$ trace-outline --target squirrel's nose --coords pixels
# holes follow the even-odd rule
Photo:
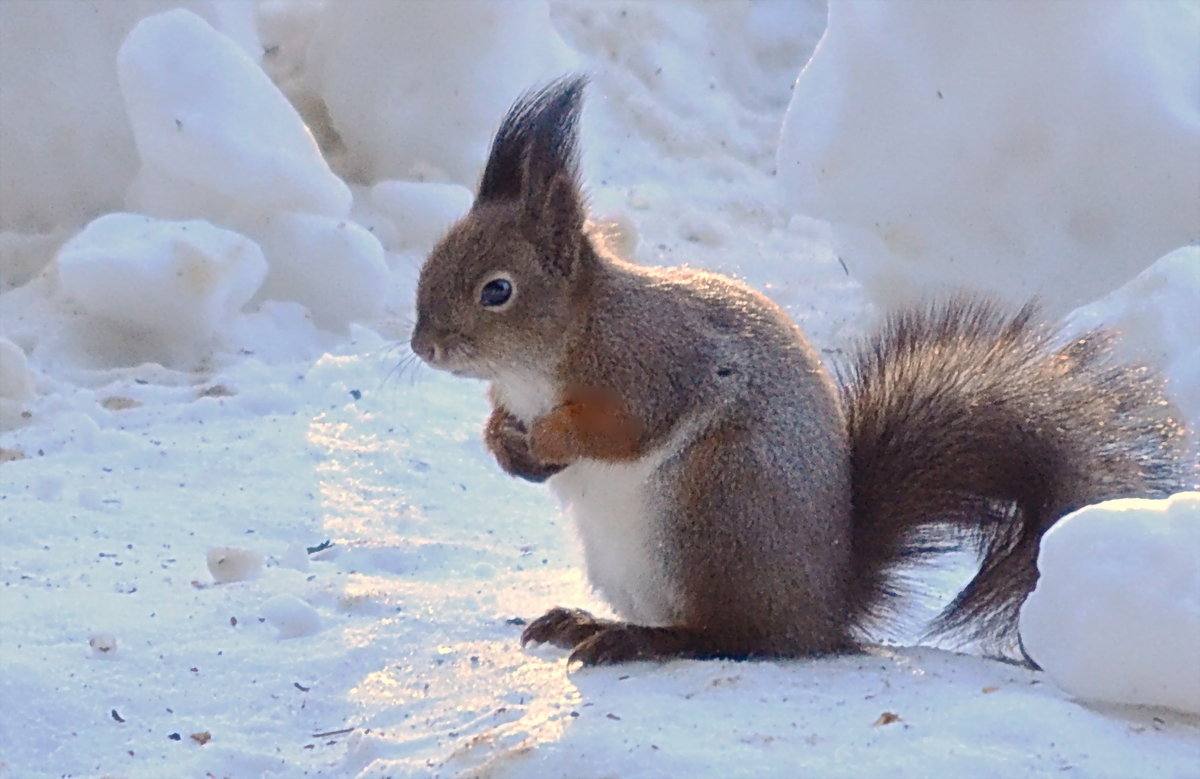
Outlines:
[[[427,331],[419,328],[414,333],[410,342],[410,347],[415,354],[426,362],[432,365],[436,365],[440,356],[441,351],[432,337],[429,336]]]

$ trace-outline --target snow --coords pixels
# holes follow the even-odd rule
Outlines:
[[[1165,500],[1119,499],[1084,508],[1061,520],[1043,539],[1039,560],[1043,573],[1036,588],[1021,609],[1020,627],[1024,647],[1059,687],[1087,700],[1168,707],[1200,714],[1200,668],[1196,651],[1200,644],[1200,563],[1200,492],[1178,494]]]
[[[261,575],[264,563],[263,556],[258,552],[236,547],[222,546],[209,549],[206,558],[207,566],[215,582],[220,584],[257,578]]]
[[[260,294],[261,298],[297,301],[306,307],[317,324],[325,328],[344,331],[352,321],[376,319],[383,310],[388,273],[383,246],[372,233],[354,222],[306,213],[282,213],[268,219],[254,232],[264,252],[271,260],[271,267]]]
[[[35,390],[34,377],[29,368],[25,354],[16,344],[5,338],[0,338],[0,430],[6,430],[18,426],[25,403],[32,399]]]
[[[135,214],[111,213],[95,220],[60,249],[56,264],[60,289],[65,301],[86,315],[79,326],[91,334],[110,333],[114,339],[107,349],[92,342],[92,347],[105,352],[95,356],[107,364],[130,365],[151,361],[169,365],[196,361],[212,344],[214,338],[254,295],[266,274],[267,265],[257,245],[243,236],[200,220],[169,222]]]
[[[78,227],[97,216],[120,207],[129,184],[137,170],[137,158],[131,126],[118,96],[116,51],[132,27],[142,18],[165,7],[161,0],[90,0],[86,2],[42,2],[38,0],[7,0],[0,31],[0,72],[5,74],[0,104],[0,231],[43,232],[58,226]],[[183,0],[169,5],[191,10],[235,41],[250,58],[261,58],[250,0]]]
[[[1068,318],[1068,329],[1075,332],[1104,326],[1122,334],[1117,346],[1118,352],[1124,359],[1153,364],[1162,371],[1172,390],[1172,399],[1188,419],[1200,419],[1200,318],[1197,314],[1196,302],[1200,300],[1200,245],[1181,248],[1161,258],[1127,284],[1100,299],[1073,311]]]
[[[179,9],[147,17],[136,25],[118,51],[117,61],[120,84],[142,165],[130,197],[130,205],[158,216],[200,215],[218,220],[228,219],[244,209],[254,212],[297,211],[342,218],[350,211],[351,195],[345,184],[332,174],[300,116],[256,63],[233,42],[191,12]]]
[[[437,4],[329,3],[321,14],[307,54],[311,90],[322,99],[333,128],[346,148],[346,165],[356,179],[370,182],[391,178],[452,182],[474,187],[493,129],[515,94],[574,68],[578,61],[551,26],[546,0],[499,4],[485,0],[466,0],[446,9]]]
[[[1081,13],[1076,0],[968,3],[882,3],[871,0],[831,2],[828,31],[797,84],[784,125],[778,160],[781,181],[795,210],[830,221],[838,253],[874,299],[887,305],[928,295],[931,287],[984,289],[1019,303],[1037,294],[1057,316],[1114,289],[1158,257],[1183,244],[1200,241],[1200,95],[1200,7],[1189,0],[1106,0]]]
[[[855,195],[866,207],[919,203],[931,243],[980,240],[979,259],[901,264],[912,281],[995,278],[989,243],[927,201],[934,188],[972,215],[1006,204],[1014,240],[1065,252],[1060,259],[1007,266],[1059,312],[1098,298],[1070,316],[1071,329],[1107,324],[1126,330],[1129,353],[1163,366],[1193,429],[1200,420],[1196,247],[1154,259],[1197,237],[1178,229],[1181,202],[1170,182],[1145,194],[1164,157],[1181,180],[1195,163],[1196,109],[1184,47],[1191,29],[1178,4],[1107,3],[1071,19],[1056,5],[1032,21],[1026,4],[982,4],[999,33],[956,50],[965,64],[980,47],[998,69],[947,71],[942,113],[910,113],[911,133],[891,133],[882,162],[928,164],[930,137],[960,144],[944,179],[881,167],[866,126],[795,137],[799,110],[842,122],[833,98],[880,98],[875,123],[885,134],[926,70],[948,58],[963,27],[946,4],[833,5],[831,32],[792,95],[790,88],[825,27],[820,2],[614,4],[605,2],[430,5],[274,0],[252,3],[133,0],[52,3],[5,0],[0,6],[0,607],[0,776],[530,776],[792,775],[799,764],[815,775],[1189,775],[1200,758],[1200,719],[1171,709],[1092,702],[1103,677],[1134,678],[1123,670],[1092,671],[1056,633],[1030,644],[1047,674],[936,647],[881,645],[863,655],[782,662],[669,662],[567,672],[561,650],[519,647],[520,624],[558,603],[609,613],[581,575],[582,552],[546,489],[503,477],[479,440],[487,406],[480,386],[413,366],[406,349],[414,277],[424,252],[465,208],[491,133],[510,100],[526,88],[576,66],[593,77],[583,121],[583,164],[599,235],[646,263],[688,264],[738,274],[782,303],[832,361],[874,316],[858,282],[877,294],[842,216],[817,208],[819,199]],[[1103,659],[1112,660],[1145,619],[1168,619],[1187,598],[1151,595],[1169,555],[1144,521],[1081,531],[1077,516],[1064,530],[1154,556],[1148,566],[1121,566],[1124,590],[1095,570],[1048,560],[1038,603],[1053,625],[1077,617],[1123,634]],[[1070,145],[1096,172],[1048,162],[981,196],[982,171],[998,159],[992,137],[1016,128],[1079,136]],[[797,173],[773,167],[811,144],[854,166],[801,198]],[[1143,689],[1185,689],[1187,672],[1154,659],[1194,649],[1176,632],[1128,663],[1153,674]],[[1055,219],[1094,207],[1114,226],[1088,238],[1096,259],[1084,269]],[[1051,48],[1077,54],[1095,76],[1084,83],[1052,68]],[[1104,162],[1118,157],[1147,176],[1112,189]],[[1039,100],[1019,96],[1024,60],[1048,83]],[[922,572],[944,600],[955,571]],[[1116,598],[1126,589],[1152,599],[1136,613]],[[1037,199],[1053,186],[1063,193],[1060,209]],[[877,36],[869,20],[914,33]],[[1126,114],[1093,113],[1105,95]]]

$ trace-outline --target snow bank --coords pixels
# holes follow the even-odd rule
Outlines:
[[[799,80],[783,127],[777,162],[781,182],[793,208],[831,222],[839,255],[876,300],[887,305],[929,294],[928,287],[945,285],[987,290],[1017,301],[1039,294],[1056,315],[1108,292],[1170,250],[1200,238],[1200,70],[1195,67],[1200,29],[1200,6],[1181,0],[1147,3],[1137,0],[1085,4],[1064,0],[1029,3],[882,3],[871,0],[830,0],[828,30]]]
[[[1200,315],[1196,312],[1200,299],[1200,246],[1189,246],[1168,254],[1124,286],[1101,299],[1075,310],[1067,318],[1067,329],[1075,332],[1105,326],[1119,332],[1118,351],[1125,359],[1153,363],[1163,371],[1173,400],[1187,418],[1200,421]]]
[[[107,358],[119,365],[151,360],[169,365],[194,361],[213,345],[216,334],[224,329],[256,292],[266,273],[266,264],[257,245],[245,237],[201,221],[168,222],[134,214],[112,213],[96,220],[63,247],[57,258],[60,288],[65,300],[88,317],[82,326],[90,333],[106,330],[130,334]]]
[[[1061,688],[1083,699],[1116,703],[1153,705],[1200,713],[1200,665],[1197,661],[1200,633],[1200,493],[1182,493],[1165,500],[1123,499],[1084,508],[1063,519],[1043,537],[1039,561],[1041,579],[1021,610],[1020,627],[1024,648]]]
[[[308,53],[309,79],[314,91],[322,98],[346,152],[345,165],[356,180],[377,181],[387,178],[448,181],[474,187],[494,129],[509,104],[531,85],[544,82],[575,67],[577,60],[551,26],[547,0],[506,3],[472,0],[450,4],[333,1],[326,6]]]
[[[223,222],[248,210],[254,213],[299,211],[343,218],[352,203],[349,189],[333,175],[299,115],[261,68],[228,38],[189,11],[175,10],[148,17],[137,24],[121,47],[117,59],[120,84],[143,166],[132,190],[129,205],[136,210],[166,218],[201,217]]]
[[[138,20],[166,6],[161,0],[93,0],[89,2],[0,2],[0,161],[0,230],[47,232],[63,225],[76,228],[95,216],[122,207],[125,191],[138,167],[132,131],[119,96],[115,55],[119,45]],[[250,0],[179,0],[169,5],[189,9],[235,41],[244,56],[256,61],[261,55]]]

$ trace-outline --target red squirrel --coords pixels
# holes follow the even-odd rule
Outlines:
[[[499,125],[472,209],[436,245],[419,275],[412,350],[434,368],[490,382],[485,442],[505,472],[533,481],[548,481],[578,525],[589,579],[622,620],[606,620],[577,609],[555,608],[526,626],[521,642],[546,642],[572,650],[570,661],[587,665],[673,657],[791,657],[853,650],[896,602],[895,569],[958,541],[978,549],[982,566],[931,627],[1011,650],[1018,607],[1036,582],[1038,539],[1064,513],[1107,498],[1166,495],[1190,479],[1182,425],[1171,414],[1158,377],[1144,368],[1112,364],[1107,332],[1092,332],[1061,346],[1030,305],[1010,314],[991,301],[969,297],[893,315],[836,374],[823,364],[798,326],[771,300],[735,279],[694,269],[642,267],[612,255],[585,232],[586,207],[578,170],[577,126],[585,78],[573,75],[520,98]]]

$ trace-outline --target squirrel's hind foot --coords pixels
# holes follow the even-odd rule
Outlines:
[[[657,660],[681,657],[696,658],[714,654],[703,650],[703,643],[694,631],[676,627],[649,627],[596,618],[585,610],[556,607],[531,623],[522,633],[521,642],[549,643],[558,647],[573,650],[568,660],[568,666],[584,666],[605,665],[642,660]]]
[[[521,640],[522,647],[528,643],[549,643],[562,649],[572,649],[608,626],[618,624],[610,620],[601,620],[584,610],[555,607],[528,625],[522,633]]]

